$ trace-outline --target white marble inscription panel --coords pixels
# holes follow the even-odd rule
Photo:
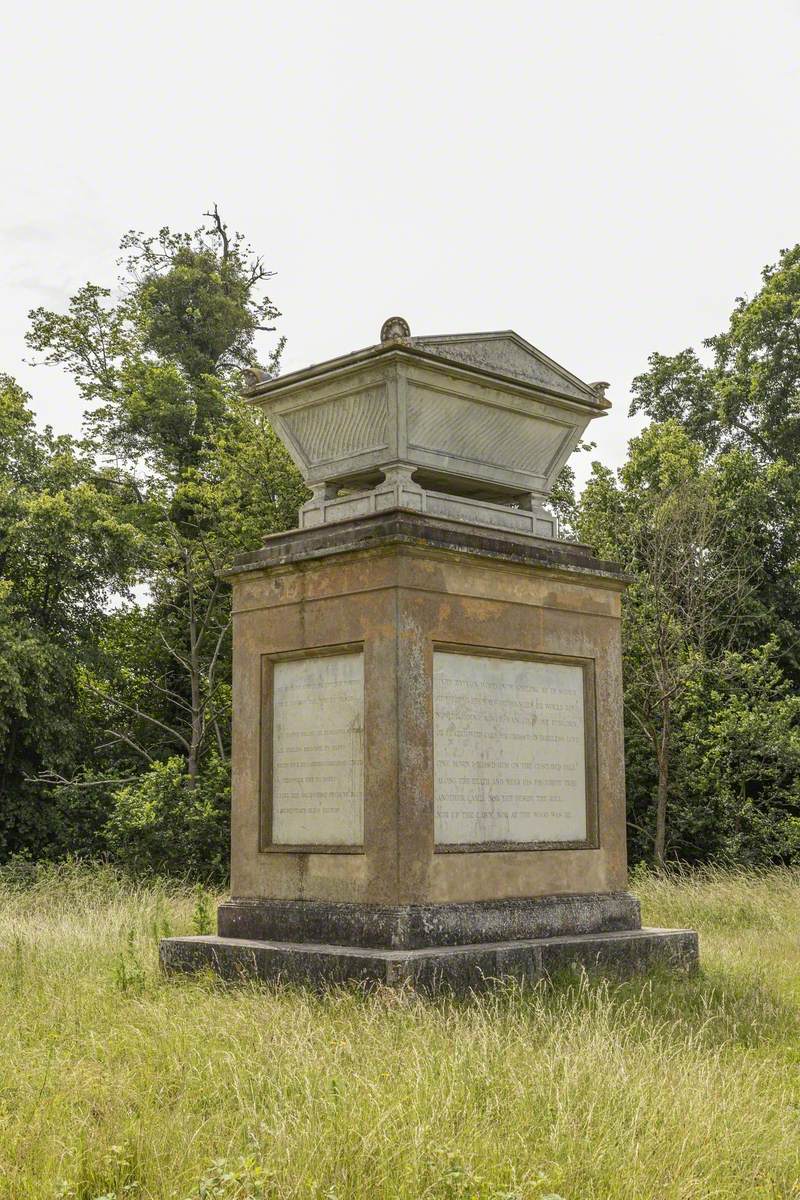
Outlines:
[[[583,841],[587,837],[583,670],[576,665],[436,651],[433,669],[435,840],[439,845]]]
[[[272,809],[272,844],[299,845],[361,845],[363,836],[364,776],[364,693],[363,654],[359,652],[312,657],[276,662],[273,677]]]

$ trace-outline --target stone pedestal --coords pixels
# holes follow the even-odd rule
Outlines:
[[[621,572],[578,545],[474,526],[425,512],[395,508],[268,538],[262,550],[240,559],[234,571],[234,701],[232,899],[220,908],[218,937],[165,939],[161,959],[170,971],[210,966],[226,976],[415,984],[422,989],[475,987],[504,974],[529,979],[574,965],[625,974],[656,963],[688,970],[698,962],[694,932],[641,929],[638,903],[626,891],[625,812],[620,636]]]

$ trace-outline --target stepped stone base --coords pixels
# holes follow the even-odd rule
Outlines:
[[[698,965],[698,935],[692,930],[631,929],[609,932],[398,950],[211,936],[168,938],[161,941],[160,954],[162,967],[169,973],[189,973],[210,968],[227,980],[255,979],[308,984],[317,988],[348,982],[394,986],[410,985],[422,992],[433,993],[441,989],[462,992],[481,989],[501,977],[532,981],[569,969],[581,968],[623,978],[654,968],[692,972]]]
[[[564,935],[634,930],[642,926],[638,899],[626,892],[542,896],[528,899],[428,904],[389,905],[255,898],[232,899],[218,908],[218,934],[224,938],[339,945],[397,950],[526,940]]]

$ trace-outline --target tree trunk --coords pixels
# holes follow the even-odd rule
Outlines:
[[[17,736],[19,725],[16,717],[12,717],[10,724],[10,733],[8,739],[6,753],[4,757],[2,772],[2,780],[0,780],[0,794],[5,794],[8,780],[11,775],[12,767],[15,757]]]
[[[658,779],[656,813],[656,826],[654,846],[654,856],[656,865],[661,869],[665,864],[666,832],[666,816],[669,781],[671,726],[671,717],[670,700],[664,699],[661,703],[661,732],[657,755],[658,771]]]
[[[199,757],[203,734],[203,721],[199,638],[190,565],[186,563],[189,607],[189,653],[191,708],[191,725],[190,744],[187,760],[187,771],[191,787],[194,787],[198,775]]]
[[[198,774],[199,756],[203,733],[203,718],[201,700],[200,675],[199,664],[194,646],[191,658],[191,725],[190,746],[187,758],[187,771],[191,786],[194,786]]]

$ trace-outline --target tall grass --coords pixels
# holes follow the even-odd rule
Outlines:
[[[696,980],[651,978],[620,986],[582,979],[524,990],[507,985],[477,1000],[428,1002],[407,993],[336,991],[320,998],[300,989],[226,988],[210,978],[166,980],[157,971],[157,939],[165,932],[189,932],[203,907],[189,888],[136,884],[109,870],[69,867],[40,870],[31,878],[0,872],[0,1197],[4,1200],[132,1200],[242,1200],[271,1197],[304,1200],[545,1200],[698,1200],[800,1196],[800,875],[783,870],[758,875],[720,871],[685,877],[637,876],[648,924],[690,924],[701,930],[704,971]]]

